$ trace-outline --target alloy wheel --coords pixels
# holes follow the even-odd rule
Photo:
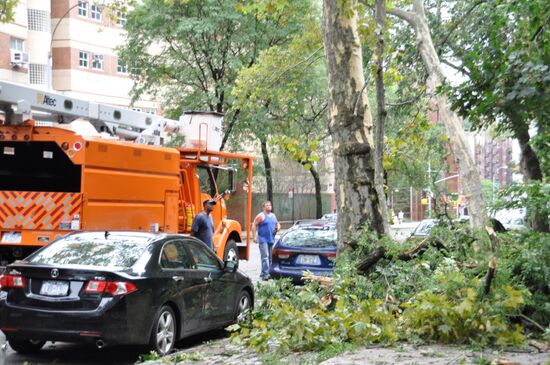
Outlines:
[[[156,346],[159,351],[161,355],[165,355],[171,351],[174,345],[175,337],[175,323],[173,315],[170,311],[164,310],[160,315],[157,326],[156,333]]]
[[[237,310],[237,322],[239,323],[244,321],[245,320],[251,305],[249,294],[245,292],[243,292],[239,300]]]

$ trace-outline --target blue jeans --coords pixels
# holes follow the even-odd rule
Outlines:
[[[273,243],[259,243],[259,247],[261,259],[261,271],[260,276],[263,277],[268,275],[271,264],[272,258],[272,253]]]

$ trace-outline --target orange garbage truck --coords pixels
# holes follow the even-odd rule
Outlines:
[[[195,113],[186,115],[186,121],[196,120],[198,135],[185,134],[190,146],[184,148],[160,146],[164,130],[171,124],[174,131],[181,134],[182,122],[169,120],[147,114],[87,102],[52,92],[45,92],[25,86],[0,81],[0,106],[4,120],[0,122],[0,261],[3,265],[21,258],[58,237],[75,230],[130,230],[190,233],[194,217],[203,209],[202,201],[212,198],[218,202],[212,214],[214,225],[214,250],[222,260],[248,259],[250,246],[251,188],[253,160],[250,156],[221,152],[211,144],[215,139],[207,131],[221,127],[220,116],[210,113]],[[228,218],[226,201],[235,190],[237,174],[249,188],[241,197],[246,224]],[[47,112],[39,118],[63,121],[63,124],[35,120],[30,115],[35,110]],[[134,141],[122,140],[112,134],[127,137],[134,135]],[[217,127],[208,122],[209,118],[218,121]]]

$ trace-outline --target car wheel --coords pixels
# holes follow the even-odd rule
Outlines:
[[[234,261],[237,263],[239,262],[239,258],[237,244],[236,246],[235,240],[231,239],[227,241],[224,254],[224,261]]]
[[[46,341],[36,340],[17,340],[9,339],[8,342],[12,349],[21,354],[30,354],[39,352],[44,345]]]
[[[235,311],[235,319],[237,323],[241,323],[241,322],[245,321],[252,307],[252,301],[249,293],[243,290],[239,295]]]
[[[163,356],[171,352],[174,347],[176,339],[176,324],[174,312],[169,306],[163,305],[158,313],[153,324],[150,342],[150,347],[161,356]]]

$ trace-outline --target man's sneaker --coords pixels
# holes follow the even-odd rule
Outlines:
[[[269,277],[271,276],[267,275],[260,278],[262,279],[260,280],[267,281],[271,278]]]

